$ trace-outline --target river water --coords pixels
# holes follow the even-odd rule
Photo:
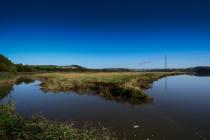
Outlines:
[[[134,105],[127,103],[121,103],[104,99],[104,98],[90,93],[81,95],[74,92],[69,92],[65,93],[59,92],[56,93],[52,92],[43,92],[39,87],[40,82],[38,81],[29,84],[23,83],[16,85],[6,86],[0,87],[0,103],[5,104],[12,100],[16,106],[16,112],[27,117],[31,116],[34,113],[39,113],[51,120],[64,121],[69,121],[74,122],[75,127],[82,127],[86,124],[94,126],[100,124],[106,127],[108,127],[122,134],[123,137],[126,137],[132,140],[210,140],[210,77],[201,77],[185,75],[180,76],[173,76],[161,79],[153,83],[153,87],[146,91],[149,95],[153,97],[154,101],[146,104]]]

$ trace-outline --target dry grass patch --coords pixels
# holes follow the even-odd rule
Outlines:
[[[124,101],[132,103],[140,103],[144,102],[151,101],[151,97],[144,93],[144,90],[149,88],[154,81],[166,76],[176,75],[180,73],[168,72],[156,72],[158,73],[152,72],[82,72],[80,73],[50,73],[36,74],[34,75],[35,79],[38,79],[42,81],[41,85],[43,90],[49,91],[74,91],[78,92],[82,94],[89,92],[93,92],[102,96],[110,100]]]

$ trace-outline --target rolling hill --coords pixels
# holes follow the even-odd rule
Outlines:
[[[0,72],[16,72],[17,70],[15,64],[11,63],[13,62],[11,61],[7,58],[4,56],[0,54]]]

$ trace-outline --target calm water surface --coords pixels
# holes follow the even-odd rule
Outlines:
[[[23,83],[19,85],[0,87],[0,103],[4,104],[12,100],[16,103],[16,111],[21,114],[27,116],[31,116],[32,113],[40,113],[49,119],[61,121],[74,121],[77,128],[84,125],[84,123],[88,122],[92,124],[98,124],[99,121],[103,126],[112,128],[127,135],[130,139],[139,140],[210,140],[210,77],[201,77],[182,75],[184,76],[174,76],[162,79],[154,83],[152,88],[146,91],[150,96],[154,97],[154,102],[140,105],[132,105],[125,103],[120,103],[113,101],[109,101],[99,96],[92,95],[90,94],[80,95],[74,92],[64,93],[43,92],[39,87],[40,81],[35,81],[34,83],[28,84]],[[138,128],[134,128],[133,125],[138,125]]]

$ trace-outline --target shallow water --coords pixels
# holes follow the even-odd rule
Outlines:
[[[103,126],[112,128],[126,135],[131,139],[142,140],[188,140],[186,139],[195,140],[209,140],[210,138],[210,81],[210,77],[201,77],[182,75],[184,76],[174,76],[162,79],[154,83],[152,88],[146,91],[150,96],[154,97],[154,101],[150,103],[138,105],[133,105],[126,103],[121,103],[106,100],[102,97],[91,94],[80,95],[74,92],[62,93],[44,92],[39,88],[40,81],[35,81],[34,83],[28,84],[23,83],[19,85],[0,87],[0,103],[6,103],[10,101],[14,101],[16,105],[16,111],[21,114],[27,116],[31,116],[32,113],[40,113],[49,119],[61,121],[74,121],[77,128],[78,127],[82,127],[87,122],[94,125],[100,122]],[[140,127],[134,128],[135,125]]]

